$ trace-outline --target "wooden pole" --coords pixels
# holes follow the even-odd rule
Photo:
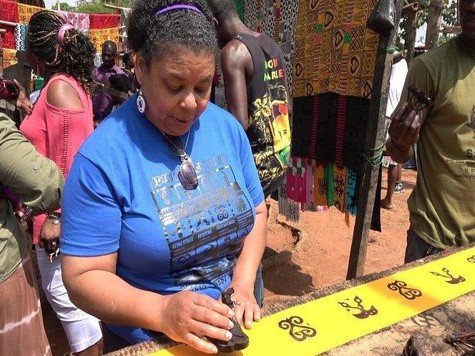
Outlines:
[[[403,2],[403,0],[396,0],[395,23],[394,29],[386,34],[381,34],[378,47],[379,49],[375,66],[372,96],[369,111],[369,117],[366,138],[365,151],[368,156],[372,156],[377,148],[383,144],[385,139],[385,114],[389,85],[389,78],[391,70],[392,58],[392,54],[388,53],[387,49],[394,45]],[[367,248],[367,240],[371,223],[379,173],[379,164],[371,164],[368,159],[365,159],[362,169],[362,177],[359,188],[358,208],[353,235],[348,268],[347,275],[347,279],[351,279],[363,275]]]

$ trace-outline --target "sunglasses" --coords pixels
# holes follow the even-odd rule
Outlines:
[[[176,156],[180,157],[181,162],[180,169],[178,174],[178,178],[185,190],[195,190],[198,186],[198,180],[196,171],[192,161],[184,149],[183,144],[179,137],[175,136],[171,136],[163,134],[166,139],[168,146],[171,150]]]

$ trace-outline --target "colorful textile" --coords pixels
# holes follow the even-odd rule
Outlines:
[[[26,51],[26,43],[27,25],[25,24],[16,24],[14,32],[15,34],[15,46],[16,50],[25,51]]]
[[[16,52],[17,52],[16,49],[11,49],[3,47],[3,67],[4,69],[8,67],[17,63]],[[1,25],[0,27],[1,29]]]
[[[306,10],[298,12],[295,46],[293,89],[293,97],[300,97],[331,92],[345,95],[370,98],[373,84],[374,71],[379,35],[366,27],[366,22],[377,0],[352,1],[321,1],[301,0],[299,7]]]
[[[44,8],[18,3],[18,8],[19,22],[22,23],[28,24],[30,20],[31,16],[40,11],[46,10]]]
[[[347,212],[352,215],[356,215],[357,213],[357,203],[355,193],[356,195],[356,189],[358,181],[358,177],[357,173],[353,170],[349,169],[348,171],[347,178],[347,182],[346,186],[347,190],[346,195],[346,200],[345,204]]]
[[[294,98],[292,136],[292,155],[311,158],[321,162],[335,162],[340,166],[345,166],[356,171],[360,169],[362,164],[367,122],[368,122],[370,99],[358,97],[346,97],[332,93],[327,93],[316,96]]]
[[[347,183],[348,169],[345,167],[341,167],[335,164],[333,173],[335,190],[334,191],[334,206],[342,212],[346,212],[346,203]]]
[[[2,47],[5,49],[15,49],[15,28],[14,26],[4,25],[0,24],[0,29],[3,29],[7,32],[0,34],[1,37],[2,35]]]
[[[90,30],[106,29],[113,28],[118,28],[120,25],[120,14],[90,14],[89,17],[90,21],[90,25],[89,26]]]
[[[466,298],[467,307],[458,311],[447,311],[449,315],[456,312],[465,314],[467,322],[460,324],[455,332],[464,334],[473,327],[473,305],[475,270],[473,262],[475,258],[475,247],[447,256],[441,255],[439,259],[428,263],[420,263],[410,268],[350,288],[346,288],[329,295],[311,294],[299,300],[306,303],[292,306],[274,313],[262,319],[245,332],[252,341],[242,354],[247,356],[266,355],[290,355],[309,356],[327,354],[349,355],[400,354],[400,352],[359,352],[355,351],[331,350],[339,346],[366,335],[371,335],[371,342],[382,342],[380,331],[406,319],[420,326],[419,330],[408,324],[400,324],[394,327],[394,338],[391,342],[398,346],[393,349],[403,350],[404,345],[399,338],[406,338],[407,333],[423,333],[425,328],[443,326],[437,314],[445,312],[434,308],[456,298]],[[201,354],[187,345],[182,344],[147,354],[147,356],[176,356],[181,355],[196,356]],[[430,355],[462,354],[456,351],[446,352],[433,351],[439,345],[434,345]],[[422,354],[422,352],[410,351],[402,354]],[[429,309],[431,313],[421,314]],[[439,334],[438,342],[443,343]]]
[[[244,0],[234,0],[235,5],[240,18],[242,21],[244,18]]]
[[[306,192],[305,169],[306,171],[305,163],[305,159],[300,157],[292,157],[289,162],[289,166],[287,170],[286,183],[287,181],[287,196],[288,198],[300,203],[306,203]]]
[[[326,191],[327,191],[327,185],[325,175],[325,166],[319,162],[315,162],[317,163],[313,169],[314,183],[314,202],[316,206],[328,206]]]
[[[107,40],[111,40],[117,44],[119,43],[119,27],[114,28],[92,29],[89,32],[89,37],[93,43],[96,50],[96,52],[101,52],[102,48],[102,44]]]
[[[14,23],[18,23],[19,19],[18,12],[18,3],[13,1],[1,0],[0,1],[0,20]]]
[[[264,6],[262,1],[258,1],[244,0],[244,22],[246,26],[256,31],[265,33],[272,38],[278,43],[284,55],[285,66],[289,84],[289,87],[292,87],[292,58],[294,53],[297,16],[299,5],[299,0],[288,0],[264,1]]]
[[[77,13],[62,11],[56,11],[61,14],[62,14],[66,21],[77,29],[84,33],[88,33],[90,26],[90,21],[89,14],[81,13]]]

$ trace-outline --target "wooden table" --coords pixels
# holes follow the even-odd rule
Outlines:
[[[475,331],[475,290],[457,298],[397,323],[349,342],[323,354],[328,355],[400,355],[408,339],[412,336],[416,337],[421,350],[428,356],[437,355],[460,355],[464,354],[445,342],[444,338],[448,335],[459,335]],[[350,288],[386,277],[398,272],[410,269],[439,259],[446,256],[475,246],[473,244],[464,248],[456,248],[439,255],[429,257],[425,259],[377,273],[364,276],[332,286],[320,289],[300,297],[287,297],[264,307],[262,311],[264,316],[268,316],[297,305],[303,304]],[[109,354],[109,356],[121,356],[146,355],[173,345],[168,339],[141,343]],[[475,261],[472,267],[475,268]]]

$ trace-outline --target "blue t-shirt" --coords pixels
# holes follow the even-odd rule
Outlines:
[[[61,250],[65,255],[84,256],[98,256],[118,252],[117,275],[135,287],[165,295],[184,290],[191,290],[206,294],[217,299],[230,283],[237,258],[245,238],[254,226],[255,208],[264,198],[248,140],[240,124],[233,116],[211,103],[192,127],[186,151],[193,161],[199,180],[198,189],[185,191],[178,179],[180,160],[170,149],[160,131],[137,111],[134,95],[105,120],[86,141],[75,158],[63,193]],[[112,330],[133,344],[150,339],[150,335],[140,328],[109,325]],[[181,137],[184,145],[188,134]]]

